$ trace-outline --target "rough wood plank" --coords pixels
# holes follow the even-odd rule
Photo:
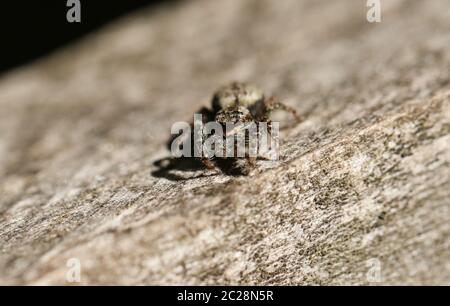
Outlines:
[[[67,259],[76,258],[81,261],[81,283],[89,284],[369,284],[373,263],[381,263],[381,284],[450,284],[450,11],[446,0],[420,1],[384,0],[381,24],[367,23],[365,1],[232,0],[220,1],[187,1],[155,12],[144,11],[106,27],[94,35],[39,62],[0,78],[0,284],[67,284]],[[249,80],[300,109],[308,120],[283,133],[280,163],[260,162],[251,177],[210,176],[204,170],[160,172],[153,162],[168,155],[165,145],[172,122],[190,120],[190,114],[208,102],[213,89],[232,80]]]

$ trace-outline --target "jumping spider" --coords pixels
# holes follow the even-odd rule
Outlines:
[[[235,124],[243,124],[251,122],[266,122],[270,130],[271,125],[270,114],[275,110],[283,110],[291,113],[295,118],[298,123],[301,119],[296,110],[282,103],[273,97],[266,98],[261,90],[254,86],[243,83],[234,82],[219,89],[212,97],[212,109],[202,108],[200,112],[203,116],[203,122],[215,121],[225,126],[227,122]],[[242,174],[248,174],[249,170],[253,167],[256,161],[256,157],[245,156],[246,164],[238,171]],[[209,169],[216,169],[217,165],[213,161],[213,159],[206,156],[201,157],[202,163]],[[232,166],[234,167],[239,158],[231,158]]]

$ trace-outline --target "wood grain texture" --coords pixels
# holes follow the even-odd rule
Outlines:
[[[450,12],[447,0],[392,0],[383,2],[382,23],[367,23],[365,1],[232,0],[222,1],[184,1],[155,11],[143,11],[119,21],[45,59],[1,77],[0,86],[0,284],[66,284],[67,260],[72,257],[81,260],[81,284],[372,284],[367,276],[374,258],[381,266],[381,284],[450,284]],[[161,171],[153,162],[170,155],[165,146],[173,121],[190,121],[194,112],[209,103],[210,95],[218,86],[233,80],[251,81],[300,110],[307,120],[282,133],[280,162],[260,162],[249,178],[215,175],[201,169]]]

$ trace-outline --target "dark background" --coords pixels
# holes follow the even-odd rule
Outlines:
[[[163,3],[175,2],[175,0],[81,0],[81,23],[69,23],[66,19],[67,11],[71,8],[66,6],[68,0],[30,0],[26,1],[2,0],[0,6],[0,31],[1,35],[0,46],[0,74],[45,55],[66,44],[70,43],[108,23],[122,16],[138,9],[150,6],[154,7]]]

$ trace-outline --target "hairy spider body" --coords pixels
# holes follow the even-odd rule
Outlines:
[[[254,86],[243,83],[234,82],[219,89],[214,95],[212,99],[212,110],[204,108],[201,110],[204,122],[215,121],[224,126],[228,123],[239,124],[243,126],[247,123],[256,122],[254,123],[267,122],[270,131],[271,124],[270,115],[275,110],[283,110],[291,113],[298,122],[301,119],[296,110],[280,102],[273,97],[266,98],[262,90]],[[256,157],[245,156],[246,163],[237,171],[243,174],[247,174],[251,168],[255,163]],[[213,162],[218,160],[207,156],[206,156],[201,157],[202,163],[209,169],[214,169],[218,166]],[[233,157],[232,164],[237,164],[239,158]],[[248,139],[244,140],[248,145]]]

